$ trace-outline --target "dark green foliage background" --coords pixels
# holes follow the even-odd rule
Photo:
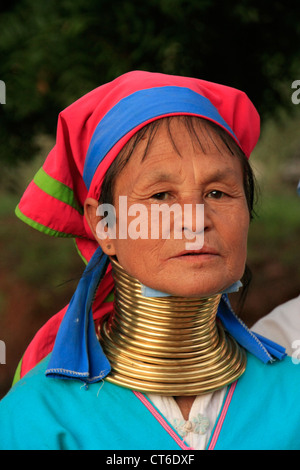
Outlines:
[[[1,137],[0,146],[1,160],[12,164],[19,159],[30,159],[34,152],[33,136],[39,132],[55,133],[57,113],[70,103],[95,87],[127,71],[137,69],[198,77],[240,88],[247,93],[263,116],[271,115],[280,106],[287,106],[286,95],[299,64],[300,31],[299,14],[299,3],[295,0],[284,1],[260,0],[221,1],[213,0],[54,0],[22,0],[6,3],[2,2],[0,21],[0,77],[7,85],[7,104],[1,109],[0,120]]]

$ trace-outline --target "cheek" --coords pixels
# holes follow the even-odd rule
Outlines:
[[[249,217],[245,216],[240,218],[236,228],[232,236],[232,245],[231,243],[232,251],[232,259],[236,266],[237,270],[239,270],[242,276],[244,271],[247,255],[248,229],[249,231]]]
[[[114,243],[117,258],[125,270],[127,269],[130,274],[137,265],[141,270],[141,261],[145,266],[150,265],[155,263],[159,256],[163,243],[158,237],[152,237],[151,220],[150,211],[146,206],[140,207],[140,205],[132,206],[134,205],[128,205],[128,211],[127,216],[123,218],[119,216],[120,212],[117,213],[116,235],[116,239]],[[122,229],[122,235],[120,239],[120,229]]]
[[[137,253],[137,249],[134,249],[133,242],[133,241],[129,239],[123,240],[117,239],[115,242],[115,246],[116,256],[120,264],[126,269],[129,264],[134,263]]]
[[[139,279],[140,275],[144,275],[144,273],[155,272],[155,264],[157,257],[158,249],[155,242],[147,239],[139,239],[133,240],[129,238],[125,240],[116,240],[115,246],[116,256],[122,267],[131,275]]]
[[[221,237],[226,244],[228,253],[230,253],[230,259],[232,264],[241,265],[245,262],[247,254],[247,247],[248,235],[250,219],[248,211],[240,207],[241,210],[236,211],[235,213],[227,214],[227,217],[223,219],[222,229],[220,232]]]

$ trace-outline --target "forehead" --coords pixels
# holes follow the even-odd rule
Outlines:
[[[121,153],[121,159],[128,161],[132,154],[139,154],[144,161],[149,153],[153,154],[154,152],[149,152],[155,147],[160,146],[170,147],[171,144],[176,153],[180,156],[182,147],[192,146],[194,150],[198,150],[202,153],[211,153],[217,151],[223,154],[228,153],[232,155],[237,154],[242,154],[242,152],[236,143],[229,134],[225,130],[209,120],[193,116],[173,116],[166,118],[158,119],[139,131],[136,135],[131,138]]]
[[[148,177],[160,179],[167,181],[170,176],[172,170],[179,173],[195,158],[196,165],[201,165],[201,155],[208,156],[205,160],[206,166],[209,159],[216,172],[218,165],[224,170],[224,166],[240,165],[239,159],[231,157],[239,153],[239,148],[226,132],[211,123],[199,118],[185,117],[180,116],[159,120],[149,127],[144,129],[137,139],[129,142],[129,149],[122,156],[126,163],[116,179],[117,186],[120,179],[124,181]],[[214,162],[209,156],[215,156]]]
[[[160,119],[147,126],[131,139],[122,152],[121,160],[124,160],[125,164],[134,157],[135,164],[145,162],[151,157],[151,159],[166,157],[170,154],[175,157],[181,157],[188,154],[188,151],[204,154],[218,153],[221,155],[241,155],[245,158],[238,146],[225,130],[211,122],[201,118],[190,116],[172,116],[174,117]]]

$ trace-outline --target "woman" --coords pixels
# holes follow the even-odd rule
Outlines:
[[[52,235],[74,237],[79,251],[88,264],[70,304],[49,321],[36,336],[23,357],[20,379],[0,405],[0,445],[4,448],[96,449],[255,449],[300,448],[296,432],[299,420],[297,400],[292,395],[299,381],[295,370],[280,347],[251,333],[234,314],[228,301],[227,293],[238,289],[245,269],[247,237],[253,202],[253,183],[251,170],[247,160],[257,141],[259,133],[259,116],[246,95],[237,90],[196,79],[133,71],[93,91],[65,110],[60,116],[55,147],[25,193],[17,209],[17,214],[32,226]],[[283,434],[277,432],[286,416],[290,417]],[[163,220],[153,218],[162,208]],[[22,410],[17,406],[22,399]]]

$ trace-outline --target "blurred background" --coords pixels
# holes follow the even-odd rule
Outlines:
[[[291,88],[294,81],[300,80],[300,29],[298,1],[254,0],[227,1],[206,0],[121,0],[21,0],[0,3],[0,78],[6,85],[6,101],[0,107],[0,338],[6,345],[6,364],[0,364],[0,398],[7,392],[22,354],[38,329],[70,300],[84,267],[71,240],[55,239],[34,231],[16,218],[14,210],[25,188],[41,165],[54,142],[58,113],[85,93],[125,72],[136,69],[192,76],[239,88],[246,92],[259,111],[262,119],[261,139],[252,156],[252,162],[259,185],[256,214],[250,228],[248,264],[253,276],[244,307],[240,315],[248,326],[271,311],[275,306],[300,294],[300,199],[295,193],[300,174],[300,81],[296,89]],[[238,307],[239,297],[230,299]]]

